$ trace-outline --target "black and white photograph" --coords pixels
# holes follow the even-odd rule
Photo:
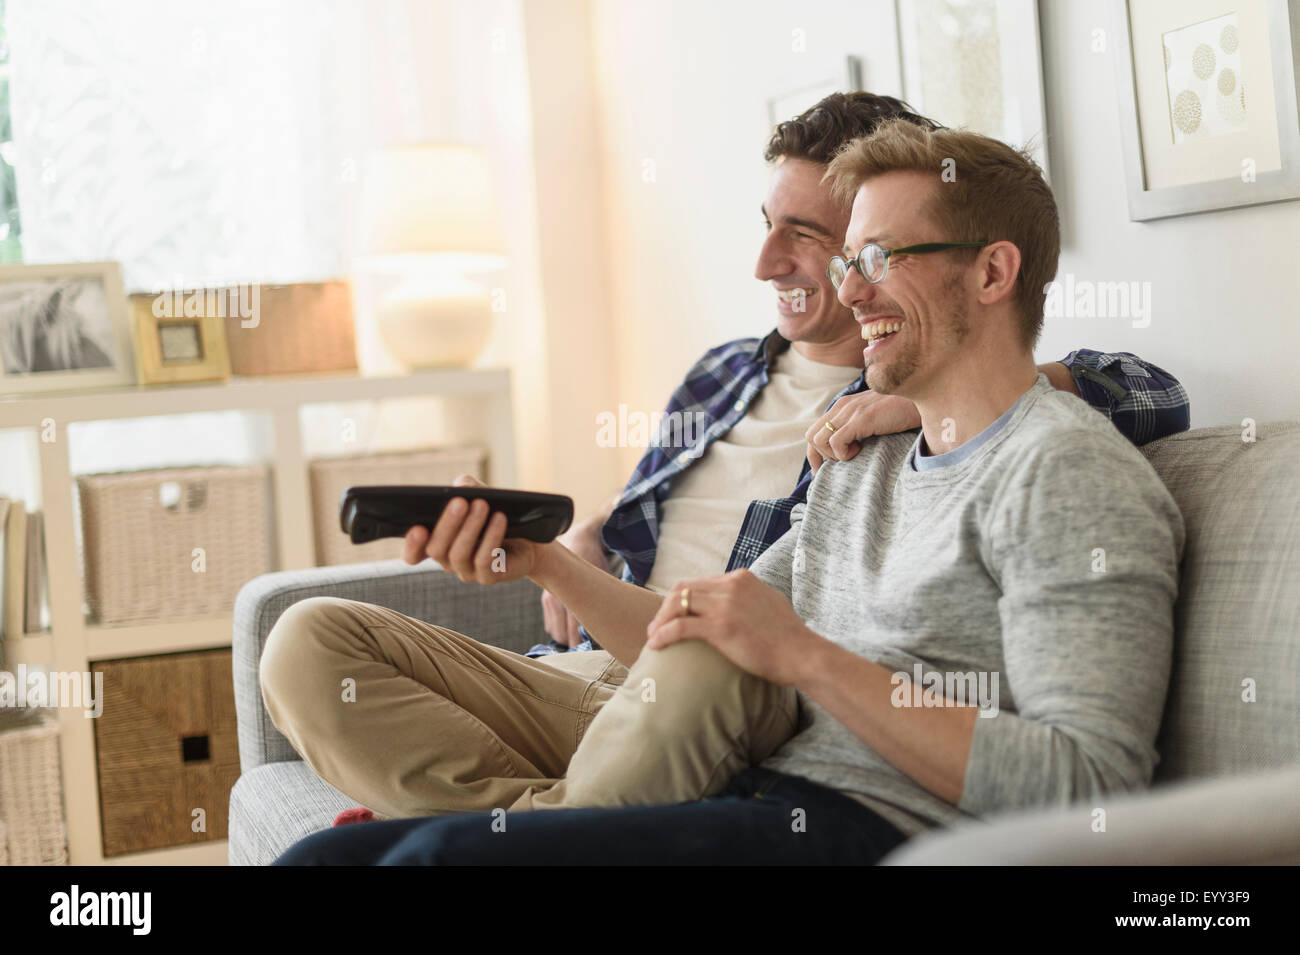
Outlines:
[[[0,266],[0,394],[20,392],[70,389],[128,383],[130,379],[129,327],[125,324],[125,308],[120,275],[115,263],[80,263],[75,265]]]

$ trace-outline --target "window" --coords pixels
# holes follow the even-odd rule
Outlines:
[[[0,0],[0,264],[20,262],[22,258],[21,239],[21,229],[14,170],[14,150],[9,101],[9,53],[6,17],[6,0]]]

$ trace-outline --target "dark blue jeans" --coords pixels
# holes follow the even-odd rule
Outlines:
[[[505,814],[488,812],[351,824],[308,836],[290,848],[274,865],[645,865],[874,864],[905,839],[901,832],[855,800],[801,778],[756,768],[740,772],[723,792],[700,801],[662,806],[604,809],[537,810]]]

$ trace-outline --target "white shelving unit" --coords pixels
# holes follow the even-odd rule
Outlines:
[[[277,570],[315,566],[309,482],[299,410],[308,405],[418,398],[470,399],[481,408],[481,433],[476,442],[487,448],[489,483],[511,486],[515,475],[515,442],[509,371],[503,369],[426,371],[399,377],[375,378],[339,374],[236,379],[228,383],[111,389],[0,399],[0,429],[43,429],[53,421],[55,440],[38,442],[51,627],[50,633],[5,640],[5,668],[11,670],[20,663],[42,664],[63,672],[87,671],[97,661],[172,652],[227,647],[232,643],[230,614],[121,627],[101,627],[87,621],[82,613],[83,593],[76,543],[73,476],[70,472],[67,427],[72,423],[221,411],[269,414],[273,433],[270,460]],[[182,846],[105,859],[102,852],[99,795],[93,724],[78,708],[59,710],[61,762],[71,864],[225,864],[226,841]]]

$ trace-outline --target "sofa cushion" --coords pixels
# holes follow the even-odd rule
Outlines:
[[[261,765],[243,773],[231,790],[229,808],[228,852],[230,865],[265,865],[271,863],[298,840],[312,833],[331,827],[337,814],[343,810],[356,807],[357,803],[321,779],[303,761],[293,760]]]
[[[1300,761],[1300,422],[1259,425],[1253,442],[1244,441],[1241,427],[1198,429],[1154,442],[1143,449],[1183,513],[1187,534],[1175,620],[1174,660],[1169,693],[1157,747],[1162,757],[1155,774],[1156,782],[1272,768]],[[1242,698],[1253,685],[1254,703]]]

